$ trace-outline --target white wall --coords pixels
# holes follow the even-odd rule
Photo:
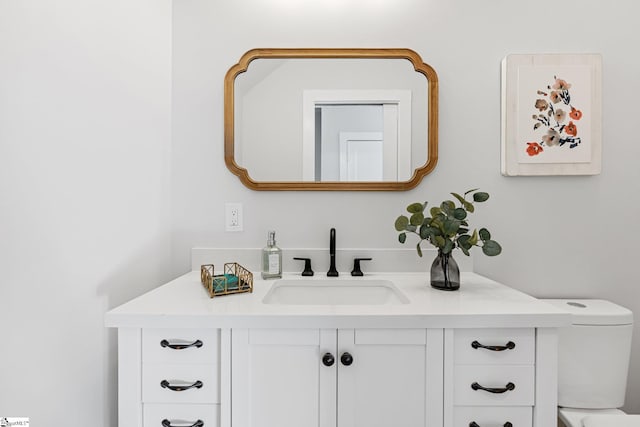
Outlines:
[[[327,247],[329,227],[336,226],[340,247],[391,247],[397,244],[392,222],[410,201],[439,201],[450,192],[479,187],[491,193],[491,201],[478,210],[477,223],[488,227],[505,248],[498,258],[477,258],[477,271],[537,296],[577,296],[607,298],[640,312],[640,291],[636,284],[637,270],[640,199],[638,194],[640,145],[635,127],[638,112],[636,94],[640,92],[640,59],[635,53],[640,37],[636,21],[640,6],[635,0],[621,0],[614,3],[578,0],[529,2],[498,0],[489,3],[472,0],[310,0],[302,2],[291,0],[182,0],[173,4],[173,199],[174,211],[173,272],[183,272],[189,268],[189,248],[196,246],[225,247],[262,247],[268,228],[277,230],[279,244],[284,247]],[[405,47],[414,49],[438,72],[440,84],[439,164],[417,189],[401,193],[293,192],[256,192],[245,189],[223,164],[223,81],[225,72],[247,50],[257,47]],[[600,52],[604,60],[603,174],[592,177],[505,178],[500,175],[500,60],[508,53],[552,53],[556,52]],[[628,409],[640,413],[640,332],[636,332]],[[224,233],[224,200],[244,203],[244,233]]]
[[[171,122],[171,4],[169,0],[57,0],[5,0],[0,2],[0,417],[30,417],[31,425],[80,427],[89,426],[116,426],[116,333],[104,327],[104,312],[169,279],[170,241],[169,171]]]

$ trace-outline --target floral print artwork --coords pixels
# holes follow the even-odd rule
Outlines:
[[[572,149],[580,145],[582,141],[579,132],[579,122],[584,114],[572,104],[570,91],[572,84],[554,75],[554,83],[547,86],[545,90],[538,90],[534,107],[536,111],[532,116],[533,123],[533,130],[540,134],[540,140],[526,142],[525,151],[530,156],[544,155],[545,150],[556,149]]]

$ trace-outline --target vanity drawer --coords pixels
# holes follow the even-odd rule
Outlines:
[[[142,351],[143,363],[219,363],[220,329],[153,329],[147,328],[142,330]]]
[[[464,406],[468,405],[491,406],[532,406],[534,402],[534,366],[511,365],[507,366],[479,365],[459,365],[454,368],[454,404]],[[514,385],[513,389],[498,393],[494,393],[480,389],[474,390],[471,385],[475,383],[482,387],[496,389],[503,389],[510,383]]]
[[[513,427],[531,427],[533,422],[532,417],[532,408],[516,406],[512,407],[504,407],[482,406],[478,407],[464,406],[459,406],[454,408],[453,427],[469,427],[474,422],[480,427],[502,427],[509,421]]]
[[[219,416],[219,405],[191,404],[145,404],[143,410],[143,427],[163,427],[163,421],[166,420],[170,422],[172,426],[190,426],[194,424],[198,421],[202,421],[202,427],[217,427],[220,425]]]
[[[454,337],[454,358],[455,364],[508,364],[533,365],[535,358],[535,329],[513,328],[503,328],[501,329],[463,329],[455,330]]]
[[[142,402],[167,403],[220,403],[219,390],[219,366],[210,364],[143,364],[142,375]],[[185,388],[182,390],[175,390],[171,388]]]

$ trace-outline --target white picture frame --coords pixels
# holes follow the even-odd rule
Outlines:
[[[600,54],[510,54],[502,60],[502,109],[501,174],[506,176],[579,175],[594,175],[601,173],[602,139],[601,117],[602,113],[602,59]]]

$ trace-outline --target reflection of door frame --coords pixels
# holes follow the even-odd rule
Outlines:
[[[397,105],[397,172],[397,182],[408,181],[411,177],[412,172],[411,163],[411,90],[303,90],[303,136],[302,161],[303,181],[315,181],[315,108],[317,104],[368,104]]]
[[[386,143],[383,137],[383,132],[340,132],[339,140],[340,154],[339,152],[340,174],[340,181],[352,181],[350,174],[350,167],[353,163],[349,155],[349,143],[353,141],[376,141],[382,144]],[[383,164],[381,165],[383,169],[382,173],[383,179],[387,179],[391,178],[385,173],[384,167],[385,163],[383,158]],[[385,155],[384,149],[382,155]],[[394,173],[393,179],[395,179],[395,175]]]

